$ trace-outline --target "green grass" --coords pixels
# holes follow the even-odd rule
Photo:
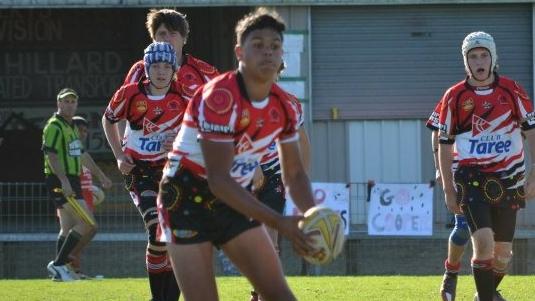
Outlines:
[[[438,289],[441,282],[441,276],[355,276],[351,277],[288,277],[289,283],[299,300],[306,301],[380,301],[389,300],[424,301],[439,300]],[[126,301],[149,300],[148,284],[146,279],[126,279],[109,279],[86,281],[79,281],[72,283],[59,283],[48,280],[0,280],[0,301],[7,301]],[[504,296],[509,300],[520,301],[535,301],[535,276],[507,276],[500,287]],[[219,277],[218,282],[220,301],[248,301],[250,287],[245,279],[241,277]],[[475,290],[472,276],[462,276],[459,280],[457,301],[471,301]]]

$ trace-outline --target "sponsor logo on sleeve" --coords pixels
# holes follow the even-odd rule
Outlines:
[[[530,126],[535,124],[535,112],[530,112],[526,114],[526,121]]]
[[[219,133],[228,134],[233,132],[230,126],[226,125],[222,125],[210,123],[203,120],[200,124],[200,130],[203,132],[208,132]]]

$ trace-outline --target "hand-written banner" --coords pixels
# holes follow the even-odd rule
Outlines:
[[[344,225],[344,231],[345,235],[349,235],[349,228],[350,224],[349,215],[349,187],[344,183],[328,183],[314,182],[312,186],[315,203],[329,208],[339,213]],[[285,215],[298,215],[302,214],[296,206],[290,196],[286,195],[286,202]]]
[[[433,215],[433,188],[428,184],[377,184],[372,188],[371,192],[368,216],[368,235],[415,236],[427,236],[432,235]]]

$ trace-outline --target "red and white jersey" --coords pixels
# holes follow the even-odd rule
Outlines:
[[[207,63],[188,54],[184,54],[182,64],[178,69],[176,73],[177,77],[176,81],[177,81],[181,89],[184,98],[189,101],[193,96],[197,88],[217,76],[219,73],[216,68]],[[133,65],[127,75],[124,81],[124,85],[135,83],[146,79],[145,74],[144,63],[142,59]]]
[[[81,184],[82,194],[86,203],[88,207],[91,211],[94,211],[93,196],[93,194],[91,190],[93,184],[91,171],[89,169],[84,166],[82,166],[82,172],[80,176],[80,180]]]
[[[267,153],[262,158],[260,163],[263,172],[271,175],[276,174],[281,174],[280,163],[279,159],[277,146],[276,142],[272,142],[267,149]],[[301,103],[299,101],[294,95],[288,94],[296,104],[298,111],[299,116],[298,117],[298,123],[299,127],[303,126],[304,122],[304,116]]]
[[[526,93],[517,83],[507,78],[496,75],[496,80],[492,85],[483,89],[470,86],[465,80],[455,85],[447,91],[441,100],[443,104],[440,113],[440,127],[442,134],[440,143],[455,143],[454,147],[459,161],[459,167],[466,166],[478,166],[482,172],[495,173],[499,171],[504,179],[525,172],[524,160],[523,139],[520,131],[535,128],[535,116],[531,102]],[[521,186],[524,183],[516,183]]]
[[[234,161],[230,173],[233,178],[244,187],[248,186],[258,165],[268,146],[278,140],[280,144],[298,140],[299,112],[298,105],[290,96],[277,85],[273,84],[270,94],[265,100],[258,102],[253,102],[248,99],[241,74],[237,72],[227,72],[211,81],[198,90],[193,99],[188,105],[182,126],[173,146],[173,151],[169,153],[169,160],[164,170],[164,175],[173,176],[179,166],[183,166],[199,176],[206,178],[205,164],[198,139],[206,139],[211,141],[234,143],[235,151]]]
[[[127,124],[123,140],[123,151],[134,159],[139,160],[156,162],[166,158],[166,153],[162,146],[163,142],[170,136],[175,136],[180,127],[187,104],[181,95],[180,90],[175,82],[173,82],[167,94],[160,96],[152,96],[145,93],[148,82],[140,82],[136,84],[131,84],[121,87],[115,94],[109,103],[104,115],[112,124],[121,120],[126,120]]]

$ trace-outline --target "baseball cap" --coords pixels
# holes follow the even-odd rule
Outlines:
[[[64,88],[60,90],[57,96],[57,100],[59,101],[63,98],[69,95],[71,95],[75,97],[77,99],[79,98],[77,93],[74,89],[68,88]]]

